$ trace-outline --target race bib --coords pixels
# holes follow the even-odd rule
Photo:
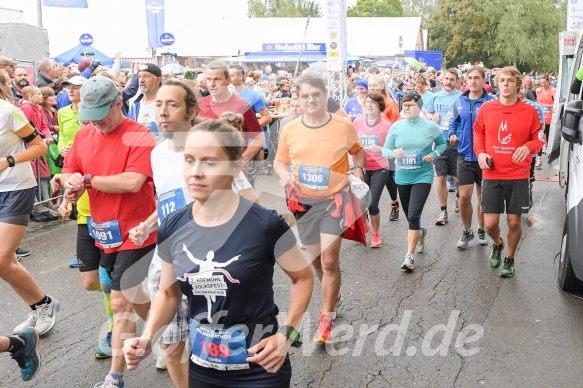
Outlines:
[[[300,185],[310,189],[317,190],[324,190],[328,188],[329,182],[329,178],[330,170],[328,167],[310,166],[299,165],[298,170],[298,176]]]
[[[87,224],[89,232],[93,239],[97,241],[103,248],[115,248],[121,246],[123,243],[123,241],[118,221],[95,222],[91,217],[87,217]]]
[[[413,152],[415,153],[405,153],[402,157],[398,158],[399,162],[399,168],[404,169],[417,169],[421,167],[421,157],[419,153],[417,152]]]
[[[232,327],[227,329],[223,328],[216,328],[206,325],[202,325],[191,319],[190,322],[190,339],[192,344],[191,355],[191,360],[198,365],[207,368],[211,368],[224,371],[233,370],[249,369],[249,365],[247,361],[246,328],[241,325]]]
[[[359,134],[359,140],[363,147],[366,148],[373,146],[378,146],[380,145],[379,134]]]
[[[160,223],[165,218],[171,213],[177,210],[184,208],[186,205],[184,194],[182,189],[177,189],[161,194],[158,199],[158,216]]]

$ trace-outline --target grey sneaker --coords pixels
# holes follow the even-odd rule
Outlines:
[[[156,346],[156,369],[159,371],[163,371],[167,370],[167,367],[165,359],[165,354],[160,345],[158,341],[155,346]]]
[[[488,242],[486,237],[486,233],[484,228],[478,228],[477,232],[478,236],[478,245],[484,246],[488,245]]]
[[[435,222],[436,225],[445,225],[448,221],[448,215],[447,210],[442,210],[439,215]]]
[[[28,328],[35,328],[36,323],[37,319],[37,312],[35,311],[30,311],[26,318],[24,322],[23,322],[13,329],[13,334],[17,334],[23,331]]]
[[[412,254],[408,253],[405,256],[404,262],[402,263],[401,268],[401,269],[409,271],[413,271],[414,269],[414,258]]]
[[[467,248],[469,242],[474,239],[474,234],[473,230],[470,228],[468,229],[463,231],[462,235],[457,244],[457,248],[462,250]]]
[[[109,375],[107,375],[104,382],[101,382],[94,385],[94,388],[124,388],[125,385],[123,381],[121,382],[120,382]]]
[[[419,239],[416,245],[416,249],[418,253],[423,253],[426,248],[426,242],[427,230],[425,227],[421,227],[421,231]]]
[[[459,197],[456,196],[455,198],[454,207],[454,211],[455,213],[459,213]]]
[[[47,333],[52,329],[56,322],[56,316],[60,309],[60,302],[52,297],[49,296],[51,302],[47,304],[37,307],[36,312],[37,313],[35,327],[37,331],[41,336]]]

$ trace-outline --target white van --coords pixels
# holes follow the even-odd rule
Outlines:
[[[571,87],[578,69],[582,66],[583,47],[575,32],[562,32],[560,36],[560,54],[559,75],[553,109],[552,122],[549,135],[548,158],[549,163],[559,158],[559,183],[564,192],[566,201],[566,216],[563,231],[557,281],[560,288],[568,292],[583,292],[583,134],[583,92],[580,82],[575,81],[572,91]]]

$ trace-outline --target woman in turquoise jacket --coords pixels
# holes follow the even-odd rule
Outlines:
[[[382,155],[390,159],[396,159],[397,168],[395,178],[403,209],[409,223],[408,238],[408,250],[401,268],[410,271],[414,270],[414,252],[416,247],[418,253],[424,252],[426,245],[425,238],[427,234],[426,228],[421,226],[421,217],[423,209],[431,189],[434,177],[433,161],[437,159],[446,149],[446,143],[438,126],[434,123],[419,117],[423,103],[420,95],[412,90],[403,99],[403,113],[405,118],[393,124],[383,148]]]

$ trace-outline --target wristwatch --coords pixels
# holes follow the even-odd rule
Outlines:
[[[361,169],[361,170],[364,176],[365,173],[366,174],[365,168],[362,166],[354,166],[354,169],[358,168]]]
[[[288,340],[292,342],[291,346],[296,347],[300,347],[302,344],[302,342],[298,340],[300,339],[300,335],[298,331],[293,327],[288,325],[284,325],[279,328],[278,332],[284,334]]]
[[[6,157],[9,167],[14,167],[15,165],[16,164],[14,159],[13,156],[9,155]]]
[[[92,188],[91,181],[93,177],[92,174],[85,174],[84,177],[84,187],[88,189],[91,188]]]

